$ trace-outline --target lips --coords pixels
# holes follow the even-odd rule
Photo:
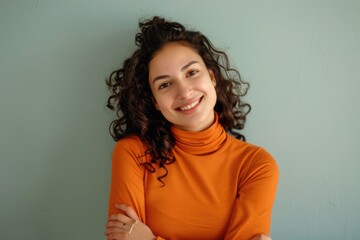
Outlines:
[[[197,100],[185,106],[184,106],[177,108],[177,110],[182,111],[188,111],[194,108],[195,107],[201,102],[202,98],[202,97]]]

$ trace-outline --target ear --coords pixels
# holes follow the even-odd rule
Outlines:
[[[208,72],[209,70],[209,74],[214,87],[216,86],[216,82],[215,75],[213,71],[214,70],[209,69]]]

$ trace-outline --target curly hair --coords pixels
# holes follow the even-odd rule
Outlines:
[[[230,67],[229,61],[226,53],[215,48],[206,36],[200,32],[187,30],[183,25],[177,22],[167,21],[155,15],[152,19],[139,22],[140,31],[135,35],[135,42],[138,48],[131,57],[125,60],[121,69],[113,71],[106,82],[111,93],[107,101],[107,107],[116,112],[117,118],[110,125],[110,133],[115,141],[130,135],[136,135],[141,139],[148,149],[144,154],[151,154],[151,162],[144,163],[144,167],[151,172],[155,172],[154,164],[166,171],[157,179],[164,184],[162,180],[169,173],[165,165],[174,163],[175,159],[171,151],[175,144],[175,140],[170,130],[171,124],[155,107],[148,79],[149,71],[149,64],[155,53],[168,43],[177,42],[184,43],[197,52],[204,62],[206,67],[213,71],[216,82],[215,88],[217,96],[217,101],[214,108],[219,117],[219,122],[225,130],[237,138],[245,141],[244,135],[240,134],[239,130],[243,129],[246,119],[246,115],[250,112],[251,108],[249,104],[243,102],[241,98],[246,95],[250,85],[242,80],[238,71]]]

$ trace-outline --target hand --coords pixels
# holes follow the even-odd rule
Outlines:
[[[109,218],[106,226],[106,230],[105,235],[107,240],[126,240],[130,239],[135,240],[151,240],[156,239],[149,227],[140,221],[134,209],[124,204],[117,204],[114,206],[124,212],[124,214],[119,213],[117,214],[112,214]]]
[[[257,235],[253,238],[250,240],[272,240],[269,236],[262,234],[258,234],[260,235]]]

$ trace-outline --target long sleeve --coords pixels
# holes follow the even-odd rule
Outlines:
[[[120,203],[126,204],[134,208],[141,221],[146,224],[145,207],[144,177],[144,169],[141,165],[141,163],[145,162],[145,147],[137,137],[128,137],[130,138],[123,139],[116,143],[113,153],[112,160],[112,168],[109,203],[108,210],[108,215],[121,212],[119,209],[115,208],[115,204]],[[155,240],[166,240],[158,236]]]
[[[276,192],[277,183],[279,174],[277,165],[275,161],[269,153],[262,149],[259,149],[253,157],[246,168],[240,173],[238,194],[230,221],[224,239],[229,239],[248,240],[258,234],[269,234],[270,232],[271,214]]]
[[[135,137],[131,137],[124,139],[122,139],[116,143],[112,158],[112,170],[108,214],[110,214],[122,212],[115,207],[115,203],[121,203],[129,205],[135,210],[142,222],[146,222],[145,212],[144,189],[144,170],[141,164],[141,155],[144,155],[145,150],[139,139]]]

